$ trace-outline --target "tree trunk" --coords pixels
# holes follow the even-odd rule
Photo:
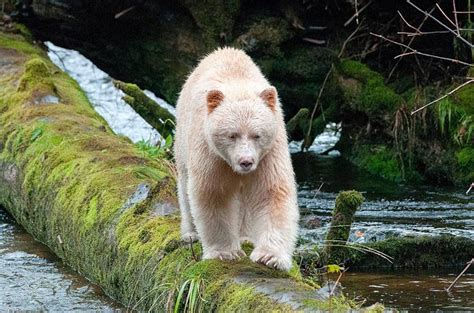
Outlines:
[[[248,258],[232,262],[213,260],[199,261],[202,249],[198,243],[192,247],[180,241],[175,188],[175,174],[173,164],[163,159],[154,160],[141,152],[125,138],[116,136],[91,106],[84,94],[73,80],[51,63],[42,50],[28,42],[20,35],[0,32],[0,202],[26,230],[48,246],[69,265],[99,285],[111,296],[128,306],[140,310],[170,310],[175,305],[181,286],[185,292],[181,302],[185,302],[187,290],[198,283],[197,301],[205,310],[230,311],[314,310],[328,305],[317,294],[315,288],[303,282],[297,269],[288,274],[250,262]]]

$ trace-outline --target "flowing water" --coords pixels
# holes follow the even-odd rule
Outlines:
[[[363,243],[370,241],[382,240],[388,236],[409,236],[450,234],[474,239],[474,205],[473,196],[466,195],[464,190],[453,188],[413,187],[395,184],[373,176],[357,168],[343,158],[322,156],[308,153],[293,154],[293,162],[299,186],[299,203],[302,210],[302,223],[301,236],[315,243],[320,243],[327,232],[335,199],[339,191],[354,189],[362,192],[366,200],[356,214],[350,236],[351,241]],[[359,296],[359,300],[366,299],[366,305],[380,302],[403,311],[474,311],[474,268],[467,272],[449,294],[445,290],[456,277],[463,268],[432,271],[421,270],[415,271],[347,272],[342,279],[343,292],[351,297]]]
[[[394,184],[374,177],[358,169],[339,156],[339,151],[331,151],[328,156],[319,156],[313,153],[293,153],[293,161],[299,187],[299,202],[302,209],[302,223],[301,236],[316,243],[321,241],[326,231],[336,195],[339,191],[353,189],[363,192],[366,200],[357,213],[350,240],[360,242],[379,240],[389,236],[452,234],[474,239],[474,203],[472,196],[466,196],[463,190],[451,188],[415,188]],[[100,289],[64,265],[47,247],[37,242],[0,209],[0,311],[15,310],[32,310],[69,311],[76,310],[101,311],[124,310],[120,305],[106,297]],[[358,295],[367,299],[367,304],[382,302],[392,307],[420,311],[441,310],[445,311],[460,310],[474,310],[474,276],[471,272],[462,278],[450,295],[444,291],[460,269],[454,269],[447,272],[388,272],[346,273],[343,280],[344,292],[350,296]],[[128,136],[135,142],[140,140],[159,141],[161,137],[120,98],[124,95],[113,86],[112,79],[86,58],[76,51],[58,47],[51,43],[47,43],[51,60],[71,75],[85,91],[97,111],[108,121],[115,132]],[[340,124],[331,123],[308,150],[322,154],[332,147],[339,138]],[[150,92],[146,93],[160,105],[167,108],[173,113],[173,108]],[[292,152],[298,151],[300,144],[294,141],[289,147]]]
[[[37,241],[20,226],[0,207],[0,312],[15,311],[54,311],[58,312],[83,311],[97,311],[108,312],[123,311],[122,306],[104,295],[101,289],[84,278],[64,264],[44,245]]]

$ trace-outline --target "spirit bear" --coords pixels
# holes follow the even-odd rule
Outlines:
[[[255,248],[250,256],[250,260],[283,270],[289,270],[292,264],[292,256],[297,236],[299,213],[297,204],[294,174],[288,149],[287,136],[281,107],[276,89],[270,85],[254,62],[242,51],[231,48],[223,48],[215,51],[203,59],[184,84],[177,103],[177,128],[174,148],[178,174],[178,192],[181,215],[181,236],[186,241],[202,240],[204,259],[218,258],[222,260],[231,260],[246,255],[241,248],[241,241],[246,240],[252,242]]]

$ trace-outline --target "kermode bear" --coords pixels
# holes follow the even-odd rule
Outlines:
[[[192,241],[198,239],[202,241],[204,259],[216,258],[230,260],[246,255],[241,248],[242,240],[248,240],[255,245],[249,259],[283,270],[289,270],[292,264],[292,256],[297,236],[299,213],[297,204],[295,180],[288,148],[287,138],[283,115],[276,89],[270,85],[259,69],[243,51],[231,48],[217,50],[203,59],[184,84],[177,103],[177,128],[174,148],[178,174],[178,191],[181,214],[181,232],[183,240]]]

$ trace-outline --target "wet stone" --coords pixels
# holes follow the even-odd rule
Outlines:
[[[126,209],[131,207],[136,204],[145,200],[148,196],[150,192],[151,188],[148,184],[143,183],[137,186],[137,188],[133,195],[129,198],[125,204],[124,208]]]
[[[169,203],[156,203],[153,207],[153,211],[152,216],[167,216],[175,213],[179,210],[176,207]]]
[[[51,95],[45,95],[47,96],[40,97],[35,99],[34,102],[35,105],[55,104],[57,104],[59,103],[59,99],[57,96]]]

